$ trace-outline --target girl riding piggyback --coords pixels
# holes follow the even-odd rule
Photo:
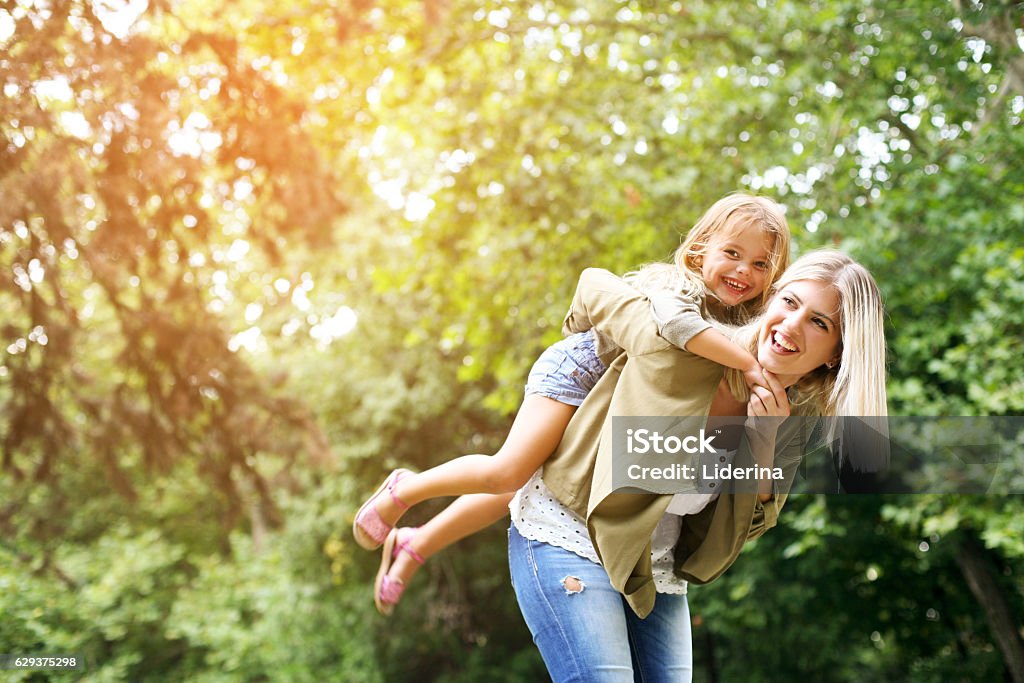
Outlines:
[[[384,545],[383,557],[373,593],[379,611],[389,615],[409,579],[431,554],[506,515],[509,495],[471,496],[452,505],[443,524],[428,524],[418,529],[393,527],[408,507],[434,497],[470,494],[510,494],[524,485],[556,448],[573,414],[620,350],[592,330],[567,337],[545,350],[530,371],[522,404],[503,446],[493,455],[464,455],[418,474],[404,469],[395,469],[361,507],[353,520],[353,535],[360,546],[372,550]],[[761,312],[772,284],[788,266],[790,235],[782,208],[767,198],[738,193],[726,196],[711,206],[688,233],[670,263],[652,263],[624,277],[651,300],[651,314],[661,336],[678,348],[742,372],[748,386],[767,386],[760,366],[751,353],[737,345],[712,326],[711,320],[739,325]]]

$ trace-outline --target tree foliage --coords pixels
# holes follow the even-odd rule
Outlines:
[[[736,188],[770,195],[786,206],[798,250],[837,244],[873,270],[887,301],[891,412],[906,415],[1015,415],[1024,411],[1024,216],[1022,187],[1024,71],[1020,6],[1002,2],[561,2],[366,1],[111,3],[21,0],[0,3],[0,82],[0,311],[0,651],[74,650],[90,657],[90,680],[400,680],[425,669],[444,680],[530,680],[543,671],[506,585],[501,533],[495,528],[431,562],[401,606],[402,622],[377,620],[368,595],[376,558],[357,552],[346,531],[355,505],[392,465],[423,468],[465,452],[489,452],[500,444],[536,353],[555,338],[578,271],[594,264],[621,272],[668,256],[708,204]],[[1013,635],[992,620],[993,601],[1021,614],[1021,505],[1013,498],[918,497],[801,501],[717,583],[691,592],[699,672],[706,680],[857,679],[941,680],[1012,676]],[[988,567],[995,592],[979,598],[966,577]]]

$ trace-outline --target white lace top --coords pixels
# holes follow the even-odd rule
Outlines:
[[[509,505],[512,521],[519,533],[525,538],[546,543],[569,551],[595,563],[599,563],[599,559],[591,541],[584,520],[560,502],[544,483],[539,469],[515,495]],[[657,593],[687,594],[687,582],[673,574],[674,546],[681,527],[680,515],[697,513],[718,495],[685,494],[675,496],[670,506],[674,513],[666,513],[652,534],[652,569]]]

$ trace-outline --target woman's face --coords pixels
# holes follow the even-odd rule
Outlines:
[[[763,368],[779,376],[783,383],[788,385],[827,362],[839,360],[841,335],[840,302],[838,292],[826,283],[810,280],[800,280],[788,284],[773,296],[766,310],[758,335],[757,358]]]

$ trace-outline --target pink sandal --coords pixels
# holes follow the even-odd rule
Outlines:
[[[410,507],[395,494],[395,487],[399,480],[413,472],[403,469],[396,469],[389,475],[371,497],[362,504],[353,521],[353,535],[358,545],[367,550],[374,550],[381,546],[392,529],[392,525],[385,523],[376,509],[375,504],[378,497],[386,491],[390,496],[393,502],[404,511]]]
[[[388,574],[393,562],[401,552],[405,552],[416,562],[422,566],[425,562],[425,558],[410,547],[410,543],[418,527],[413,527],[405,540],[398,542],[399,535],[403,529],[392,529],[386,538],[382,552],[381,564],[375,579],[374,594],[374,599],[377,610],[383,615],[390,616],[395,606],[401,598],[405,588],[404,582],[398,579],[391,579]]]

